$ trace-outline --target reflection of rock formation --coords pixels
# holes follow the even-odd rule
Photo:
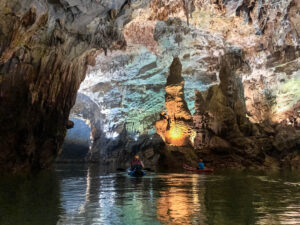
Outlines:
[[[205,224],[206,219],[205,200],[205,194],[204,183],[202,179],[197,175],[192,175],[192,177],[185,176],[184,179],[177,177],[178,178],[170,177],[168,180],[170,183],[165,191],[161,191],[160,196],[161,196],[157,201],[157,212],[158,220],[163,224],[170,224],[170,222],[173,224]],[[182,188],[180,184],[185,185]],[[176,184],[174,186],[171,184]]]
[[[179,58],[174,58],[174,59],[170,67],[170,73],[167,79],[166,87],[165,88],[166,92],[165,99],[165,105],[168,113],[166,116],[164,113],[160,115],[165,118],[159,121],[155,124],[157,132],[165,141],[167,143],[177,146],[183,146],[187,145],[192,142],[193,136],[192,137],[193,131],[191,126],[192,124],[192,117],[186,103],[184,99],[184,80],[181,74],[182,70],[182,66]]]
[[[162,223],[163,224],[167,224],[171,221],[175,224],[191,224],[191,216],[193,212],[194,208],[194,205],[189,204],[188,193],[178,192],[177,188],[173,187],[171,187],[165,192],[167,193],[161,193],[162,197],[157,201],[157,210],[158,218]]]

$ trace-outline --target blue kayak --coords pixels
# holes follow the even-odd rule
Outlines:
[[[137,169],[131,170],[129,168],[128,172],[128,176],[129,175],[132,177],[142,177],[146,175],[146,173],[142,170],[135,170]]]

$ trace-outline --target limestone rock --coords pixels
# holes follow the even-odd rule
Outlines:
[[[190,112],[184,99],[184,80],[181,75],[182,71],[182,66],[180,61],[178,58],[174,58],[172,63],[170,67],[170,73],[167,79],[166,87],[165,88],[166,92],[165,99],[165,105],[167,110],[167,114],[162,114],[162,120],[156,122],[155,126],[158,134],[168,143],[177,146],[185,146],[190,144],[193,142],[193,138],[192,121],[192,117]]]

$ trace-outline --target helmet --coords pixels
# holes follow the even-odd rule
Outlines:
[[[137,155],[135,155],[135,159],[139,159],[139,156]]]

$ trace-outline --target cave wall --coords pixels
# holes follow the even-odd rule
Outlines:
[[[220,84],[212,86],[205,91],[195,91],[195,112],[192,116],[187,109],[183,93],[183,85],[184,81],[181,75],[181,65],[178,58],[175,57],[170,67],[170,74],[165,86],[166,92],[165,102],[167,111],[161,113],[161,120],[157,121],[155,125],[158,133],[166,144],[165,151],[161,151],[160,157],[167,168],[180,168],[183,163],[190,163],[195,164],[199,158],[204,158],[208,165],[215,167],[250,167],[254,168],[286,166],[299,168],[300,128],[295,124],[288,124],[283,121],[279,123],[274,123],[269,120],[262,123],[252,123],[247,115],[246,100],[244,94],[245,90],[240,76],[251,69],[244,59],[243,52],[232,49],[223,55],[220,60],[220,70],[219,72]],[[175,133],[172,132],[176,129]]]
[[[122,35],[118,30],[124,23],[118,23],[117,18],[111,18],[109,10],[129,10],[126,2],[121,0],[113,3],[109,1],[89,1],[81,2],[68,0],[60,1],[37,1],[33,0],[23,1],[12,1],[0,0],[0,7],[0,111],[1,124],[0,133],[0,169],[6,171],[14,170],[16,171],[46,168],[53,162],[64,140],[69,113],[75,102],[77,90],[85,76],[87,65],[93,63],[95,49],[119,49],[125,47],[126,43]],[[128,19],[131,14],[127,14]]]

